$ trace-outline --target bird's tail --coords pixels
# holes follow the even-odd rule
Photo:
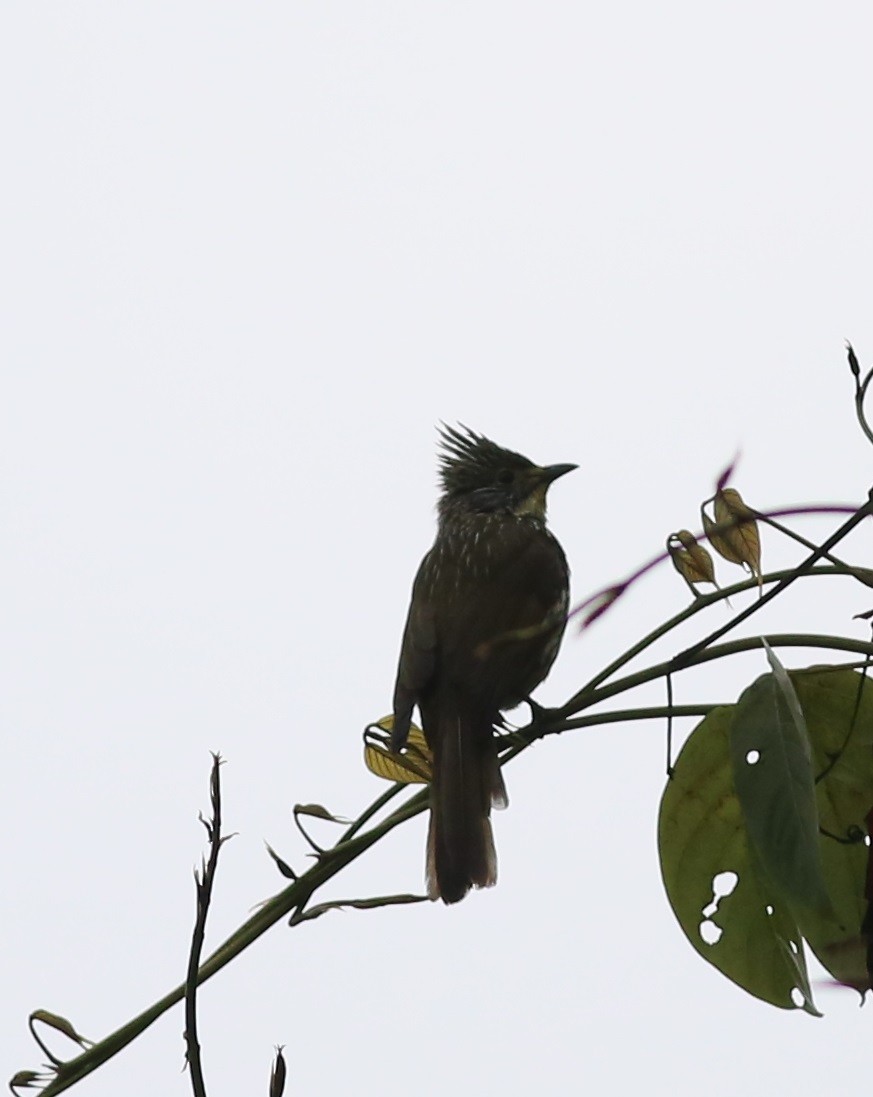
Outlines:
[[[491,720],[440,714],[436,735],[431,736],[434,761],[430,801],[431,811],[427,849],[427,881],[429,897],[451,903],[461,900],[471,887],[492,887],[497,881],[497,861],[490,818],[491,806],[501,808],[507,805],[507,796],[497,757]]]

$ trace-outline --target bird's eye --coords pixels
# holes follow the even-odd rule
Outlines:
[[[508,469],[502,469],[497,476],[497,480],[498,484],[507,485],[513,482],[514,476],[513,472]]]

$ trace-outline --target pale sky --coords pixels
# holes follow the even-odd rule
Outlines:
[[[290,807],[311,800],[353,817],[385,788],[362,767],[360,731],[387,712],[411,580],[434,532],[436,423],[461,421],[540,462],[580,465],[551,491],[550,524],[569,555],[575,601],[626,574],[696,516],[722,467],[740,450],[736,485],[756,507],[864,498],[871,454],[855,424],[843,339],[873,363],[870,3],[387,3],[7,3],[0,18],[2,348],[7,380],[0,410],[3,527],[2,666],[2,1078],[43,1061],[25,1026],[38,1006],[62,1013],[96,1041],[182,981],[194,912],[192,870],[202,851],[210,750],[221,750],[227,831],[208,930],[210,951],[283,882],[263,849],[265,840],[297,868],[307,865]],[[654,837],[663,779],[664,728],[638,723],[564,735],[533,748],[507,771],[511,808],[495,818],[500,884],[461,903],[333,914],[294,929],[279,925],[201,991],[201,1041],[210,1095],[266,1092],[273,1044],[286,1044],[290,1094],[695,1094],[852,1093],[870,1070],[870,1018],[851,993],[814,985],[822,1021],[750,999],[695,954],[671,914],[660,880]],[[682,581],[662,568],[584,636],[571,633],[538,699],[555,705],[688,598]],[[179,1008],[74,1091],[91,1096],[187,1095]],[[319,899],[422,890],[425,820],[420,816],[353,865]],[[855,589],[817,579],[753,627],[868,635],[851,615],[871,607]],[[765,668],[762,655],[678,677],[676,702],[731,701]],[[764,567],[797,559],[770,535],[764,538]],[[783,661],[797,667],[821,658],[794,650]],[[833,523],[804,521],[803,532],[823,537]],[[661,689],[633,700],[663,703]],[[866,531],[854,558],[869,558]]]

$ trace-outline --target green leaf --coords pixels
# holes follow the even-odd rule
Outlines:
[[[298,879],[297,875],[287,862],[283,860],[269,844],[265,843],[267,852],[270,855],[280,872],[284,877],[293,881]]]
[[[44,1009],[38,1009],[29,1014],[29,1024],[33,1032],[33,1022],[40,1022],[54,1029],[79,1045],[82,1049],[93,1046],[93,1042],[79,1034],[70,1021],[60,1015]]]
[[[309,804],[296,804],[293,809],[294,818],[304,815],[343,825],[350,823],[350,820],[335,815],[328,811],[323,805],[313,803]]]
[[[776,683],[798,733],[799,744],[808,765],[812,764],[812,751],[804,712],[788,672],[781,663],[766,639],[762,637],[762,643]]]
[[[873,683],[861,674],[842,668],[815,667],[787,674],[807,731],[818,817],[817,837],[823,885],[829,902],[821,907],[788,902],[760,861],[734,786],[729,740],[738,705],[716,709],[690,734],[662,799],[659,828],[661,866],[668,897],[689,940],[704,957],[750,993],[785,1008],[798,1005],[814,1013],[803,956],[803,938],[835,980],[862,990],[870,987],[866,966],[867,937],[860,931],[867,906],[868,845],[866,821],[873,805]],[[778,670],[769,677],[787,710],[794,705]],[[733,889],[725,885],[728,873],[737,880]]]
[[[742,693],[731,722],[730,745],[736,791],[743,811],[748,832],[763,869],[783,899],[794,907],[827,911],[830,905],[823,876],[818,832],[819,824],[811,749],[803,712],[787,673],[768,648],[773,673],[762,676]]]
[[[786,903],[779,900],[771,883],[759,871],[735,789],[729,744],[734,705],[715,708],[691,734],[679,756],[661,801],[658,838],[662,874],[668,899],[691,945],[709,962],[749,993],[782,1009],[802,1008],[817,1017],[808,979],[800,930]],[[732,891],[727,885],[736,877]]]
[[[47,1081],[50,1075],[30,1070],[23,1070],[18,1072],[10,1078],[7,1084],[10,1091],[14,1093],[17,1089],[32,1088],[44,1089]]]
[[[873,681],[848,669],[815,668],[791,672],[790,676],[803,709],[812,746],[820,827],[820,846],[824,878],[830,902],[829,911],[797,911],[802,931],[815,955],[837,981],[863,989],[869,984],[866,972],[866,942],[860,931],[867,905],[865,890],[870,849],[863,841],[866,831],[865,819],[873,806]]]
[[[365,910],[394,905],[404,905],[431,901],[426,895],[399,894],[397,895],[381,896],[364,899],[355,899],[330,901],[319,904],[305,910],[297,910],[290,918],[289,925],[294,926],[304,921],[317,919],[326,913],[333,910],[356,909]]]

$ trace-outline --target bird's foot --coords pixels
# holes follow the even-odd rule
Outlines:
[[[552,710],[539,704],[538,702],[534,701],[532,697],[526,697],[525,702],[530,707],[531,715],[531,724],[539,724],[547,722],[549,716]]]

